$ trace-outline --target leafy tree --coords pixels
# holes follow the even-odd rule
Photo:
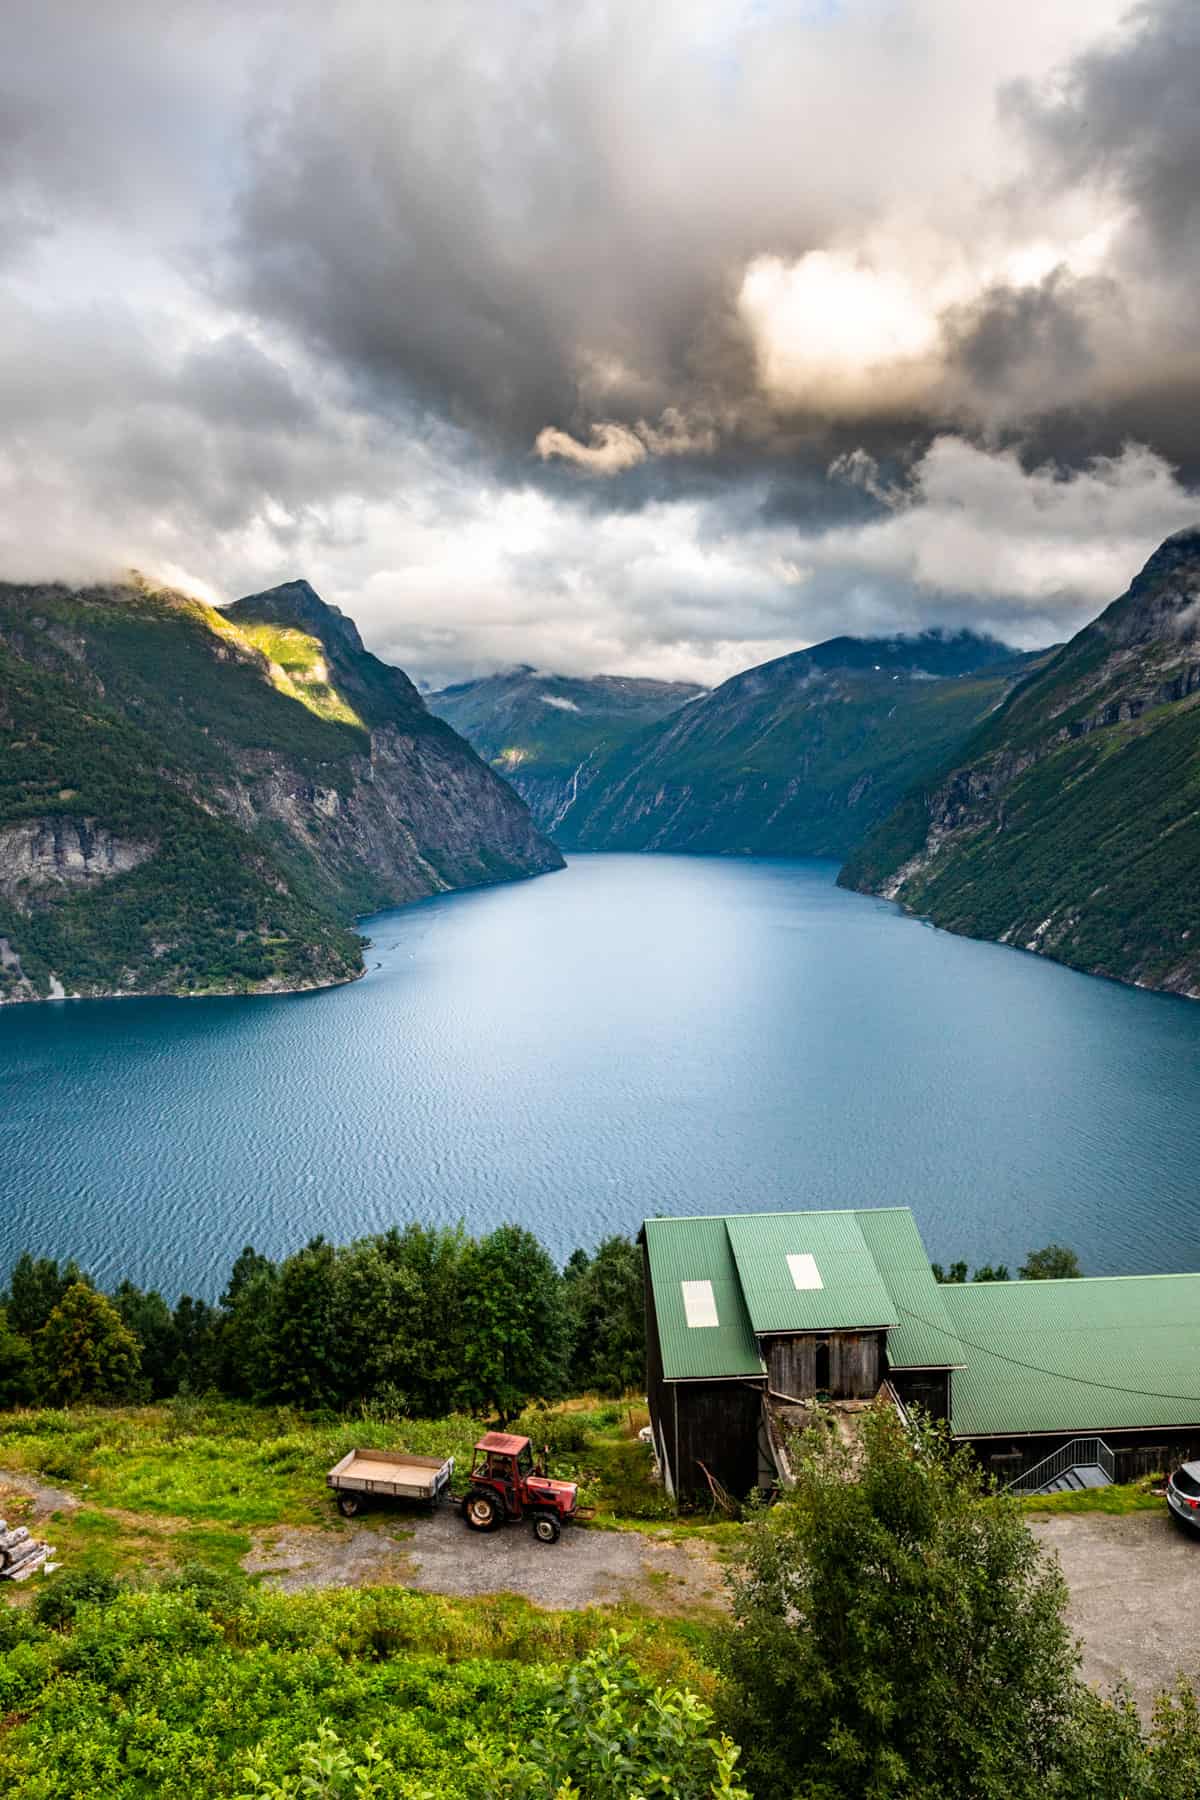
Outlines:
[[[0,1408],[7,1409],[31,1403],[35,1396],[35,1386],[32,1351],[28,1339],[11,1328],[5,1308],[0,1307]]]
[[[1024,1280],[1079,1278],[1082,1274],[1078,1258],[1072,1250],[1060,1245],[1053,1244],[1030,1252],[1025,1262],[1019,1269],[1019,1277]]]
[[[69,1287],[35,1338],[33,1347],[40,1388],[47,1397],[58,1404],[72,1404],[80,1401],[123,1398],[136,1391],[140,1365],[138,1342],[110,1300],[81,1280]]]
[[[910,1439],[895,1415],[882,1409],[864,1415],[860,1465],[849,1448],[818,1425],[804,1438],[795,1493],[753,1524],[731,1580],[735,1622],[723,1632],[724,1724],[746,1748],[748,1783],[757,1794],[823,1800],[1042,1800],[1077,1699],[1076,1654],[1063,1617],[1065,1586],[1058,1568],[1045,1565],[1016,1505],[990,1498],[972,1458],[930,1425]]]
[[[281,1264],[270,1294],[269,1335],[266,1351],[269,1391],[273,1397],[311,1407],[336,1406],[341,1398],[344,1358],[338,1335],[335,1302],[337,1252],[329,1242],[319,1235]]]
[[[227,1286],[221,1297],[221,1310],[214,1327],[215,1380],[222,1391],[238,1398],[268,1394],[271,1384],[271,1351],[270,1332],[277,1267],[271,1260],[246,1245],[235,1260]]]
[[[620,1638],[613,1632],[608,1645],[592,1651],[569,1670],[556,1697],[527,1742],[502,1749],[481,1745],[475,1775],[486,1800],[627,1800],[659,1796],[666,1800],[750,1800],[747,1791],[733,1780],[739,1751],[728,1737],[714,1735],[711,1710],[687,1689],[654,1687],[623,1650]]]
[[[219,1366],[219,1315],[208,1302],[184,1294],[177,1303],[172,1318],[172,1328],[176,1345],[173,1388],[177,1390],[185,1386],[193,1393],[203,1393],[216,1383]]]
[[[960,1285],[969,1281],[980,1282],[1007,1281],[1011,1279],[1008,1267],[1004,1263],[979,1265],[972,1274],[968,1274],[968,1264],[963,1260],[950,1265],[948,1269],[935,1262],[931,1263],[931,1270],[937,1283]]]
[[[524,1228],[511,1224],[502,1226],[471,1246],[464,1267],[464,1302],[467,1324],[465,1363],[469,1403],[487,1408],[506,1422],[533,1397],[553,1397],[564,1391],[569,1347],[569,1330],[561,1276],[539,1241]]]
[[[380,1239],[363,1239],[338,1252],[335,1273],[334,1313],[341,1368],[339,1404],[386,1390],[407,1397],[410,1380],[419,1368],[424,1346],[412,1325],[419,1298],[416,1278],[403,1264],[389,1258]]]
[[[429,1228],[413,1223],[400,1232],[390,1231],[377,1240],[381,1254],[390,1265],[403,1272],[411,1288],[403,1323],[407,1368],[400,1383],[414,1411],[427,1416],[438,1416],[473,1403],[466,1385],[467,1342],[475,1327],[468,1295],[474,1245],[461,1226]]]
[[[178,1384],[178,1338],[171,1312],[162,1296],[156,1290],[144,1291],[126,1279],[112,1294],[112,1301],[123,1322],[138,1340],[142,1374],[149,1396],[154,1399],[163,1398],[174,1392]]]
[[[77,1282],[86,1280],[73,1260],[60,1267],[57,1260],[48,1258],[35,1259],[27,1252],[22,1252],[11,1272],[6,1304],[9,1322],[13,1329],[28,1338],[32,1338],[44,1325],[69,1288]]]
[[[645,1314],[643,1257],[640,1248],[624,1236],[612,1236],[603,1241],[591,1259],[576,1251],[564,1269],[564,1289],[573,1345],[570,1369],[571,1386],[576,1391],[594,1390],[606,1394],[620,1394],[645,1385]]]

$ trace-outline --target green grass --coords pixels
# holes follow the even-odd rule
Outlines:
[[[1155,1494],[1151,1487],[1162,1485],[1161,1477],[1126,1485],[1116,1484],[1104,1488],[1078,1490],[1039,1496],[1023,1496],[1020,1502],[1023,1512],[1033,1515],[1088,1513],[1123,1515],[1141,1512],[1163,1512],[1167,1505],[1161,1493]]]
[[[287,1408],[257,1407],[236,1402],[187,1400],[150,1407],[51,1409],[0,1414],[0,1467],[63,1487],[85,1504],[79,1511],[58,1514],[51,1537],[73,1561],[113,1574],[195,1560],[231,1567],[251,1546],[250,1533],[290,1525],[345,1530],[325,1483],[326,1472],[351,1448],[403,1449],[419,1454],[454,1455],[459,1489],[470,1467],[472,1448],[488,1422],[459,1415],[437,1420],[307,1417]],[[672,1504],[660,1486],[650,1481],[650,1452],[635,1439],[645,1409],[618,1402],[577,1401],[527,1414],[513,1427],[550,1446],[549,1472],[580,1483],[581,1504],[597,1509],[591,1529],[618,1528],[701,1536],[721,1545],[737,1527],[675,1518]],[[399,1507],[368,1514],[368,1522],[386,1521],[389,1530],[404,1530],[408,1509]],[[29,1510],[15,1499],[7,1503],[14,1520]]]

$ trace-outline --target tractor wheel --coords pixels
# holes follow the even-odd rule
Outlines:
[[[558,1519],[553,1513],[543,1512],[535,1516],[533,1529],[535,1535],[542,1543],[551,1544],[557,1542],[561,1534],[561,1527]]]
[[[481,1532],[488,1532],[497,1528],[502,1522],[503,1517],[499,1503],[493,1495],[482,1491],[476,1491],[468,1494],[463,1503],[462,1511],[464,1520],[470,1529]]]
[[[343,1492],[339,1494],[337,1502],[339,1510],[344,1517],[353,1518],[357,1516],[364,1510],[365,1504],[364,1498],[360,1495],[352,1492]]]

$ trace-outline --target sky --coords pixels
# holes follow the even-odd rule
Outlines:
[[[1066,637],[1120,592],[1163,537],[1200,519],[1200,9],[1190,0],[795,0],[338,0],[7,0],[0,12],[0,580],[111,580],[130,567],[218,602],[301,576],[356,619],[370,648],[432,684],[523,662],[567,673],[638,673],[708,682],[823,637],[969,625],[1028,648]]]

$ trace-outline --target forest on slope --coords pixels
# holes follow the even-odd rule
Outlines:
[[[112,588],[0,587],[0,1000],[75,995],[293,990],[352,979],[364,967],[354,915],[438,892],[557,869],[562,857],[534,826],[523,802],[444,722],[430,715],[408,678],[366,652],[352,623],[297,581],[219,611],[183,595],[136,585]]]
[[[1200,951],[1195,900],[1200,874],[1200,529],[1171,536],[1151,557],[1127,591],[1014,691],[1008,701],[932,779],[916,785],[851,855],[839,878],[845,885],[891,897],[947,929],[1018,946],[1100,975],[1200,997]]]

